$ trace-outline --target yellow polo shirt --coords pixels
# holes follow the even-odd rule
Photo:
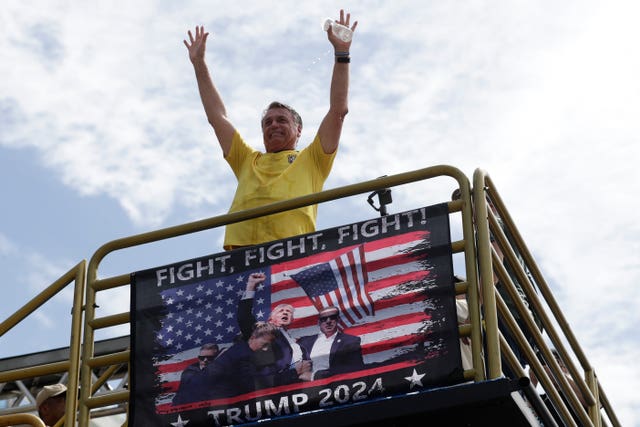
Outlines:
[[[238,184],[229,213],[252,208],[321,191],[324,183],[330,172],[336,152],[325,155],[317,135],[311,144],[301,151],[289,150],[273,153],[262,153],[248,146],[237,131],[234,135],[230,151],[225,158],[236,176]],[[318,207],[314,205],[294,210],[227,225],[225,235],[224,248],[229,249],[234,246],[247,246],[285,238],[314,231]]]

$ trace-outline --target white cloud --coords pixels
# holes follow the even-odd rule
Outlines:
[[[474,1],[461,3],[359,2],[352,11],[359,24],[352,49],[350,112],[346,120],[342,144],[328,187],[439,164],[453,164],[470,175],[477,166],[488,170],[529,246],[561,298],[562,306],[596,367],[610,396],[626,408],[638,403],[608,389],[625,390],[623,376],[609,367],[606,356],[640,319],[636,313],[640,232],[637,220],[640,174],[635,164],[639,158],[640,56],[635,45],[640,33],[634,21],[640,7],[631,1],[518,2]],[[250,143],[262,146],[258,119],[265,104],[275,98],[294,104],[305,120],[304,142],[310,141],[328,106],[331,51],[320,29],[321,19],[336,12],[338,3],[299,6],[295,2],[225,4],[225,18],[219,17],[220,2],[199,2],[181,6],[152,1],[104,3],[100,6],[42,2],[37,8],[10,1],[0,12],[0,73],[0,144],[6,147],[34,147],[51,176],[81,195],[106,195],[117,202],[137,227],[161,227],[173,213],[186,211],[189,218],[226,212],[235,184],[201,109],[192,70],[182,41],[188,29],[203,23],[211,33],[207,58],[232,120]],[[418,191],[395,188],[393,210],[448,198],[453,181]],[[64,269],[41,257],[42,268],[29,274],[29,283],[47,283]],[[634,366],[639,347],[630,345],[616,355],[623,366]],[[0,233],[0,254],[12,252],[13,244]],[[115,297],[109,313],[126,304],[122,297]],[[346,213],[324,208],[339,222]]]

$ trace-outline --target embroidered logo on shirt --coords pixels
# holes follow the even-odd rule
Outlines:
[[[297,155],[295,154],[291,154],[289,155],[288,156],[288,162],[291,164],[296,159]]]

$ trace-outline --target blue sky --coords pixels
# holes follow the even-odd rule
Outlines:
[[[638,323],[640,231],[638,220],[640,112],[640,32],[635,21],[640,9],[634,1],[460,1],[456,2],[378,1],[317,2],[195,1],[80,2],[8,0],[0,11],[0,185],[3,201],[0,216],[0,263],[5,289],[0,317],[5,318],[79,261],[90,257],[100,245],[118,238],[225,213],[236,185],[203,114],[183,38],[198,23],[211,32],[206,58],[232,120],[247,141],[261,148],[260,111],[274,98],[294,105],[305,121],[301,145],[310,142],[327,108],[332,51],[320,27],[323,19],[346,7],[359,22],[352,48],[350,110],[328,188],[438,164],[451,164],[471,176],[477,166],[489,172],[547,279],[624,425],[640,425],[640,397],[627,391],[640,386],[640,344],[632,327]],[[33,315],[25,325],[3,337],[0,358],[68,345],[70,292],[65,292]],[[101,274],[118,274],[220,251],[222,232],[213,231],[109,257]],[[393,212],[446,200],[454,184],[446,182],[422,187],[394,189]],[[323,228],[375,216],[363,197],[321,207],[318,227]],[[102,308],[107,314],[128,310],[127,292],[114,292]]]

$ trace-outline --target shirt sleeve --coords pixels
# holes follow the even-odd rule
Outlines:
[[[246,143],[237,131],[236,131],[233,136],[230,150],[225,159],[230,166],[236,177],[238,178],[243,165],[250,157],[254,153],[257,151],[246,144]]]
[[[326,154],[323,149],[321,143],[319,135],[316,135],[312,143],[302,151],[308,151],[313,160],[318,172],[322,178],[323,182],[327,178],[332,168],[333,162],[337,153],[339,148],[337,148],[334,152],[330,154]]]

